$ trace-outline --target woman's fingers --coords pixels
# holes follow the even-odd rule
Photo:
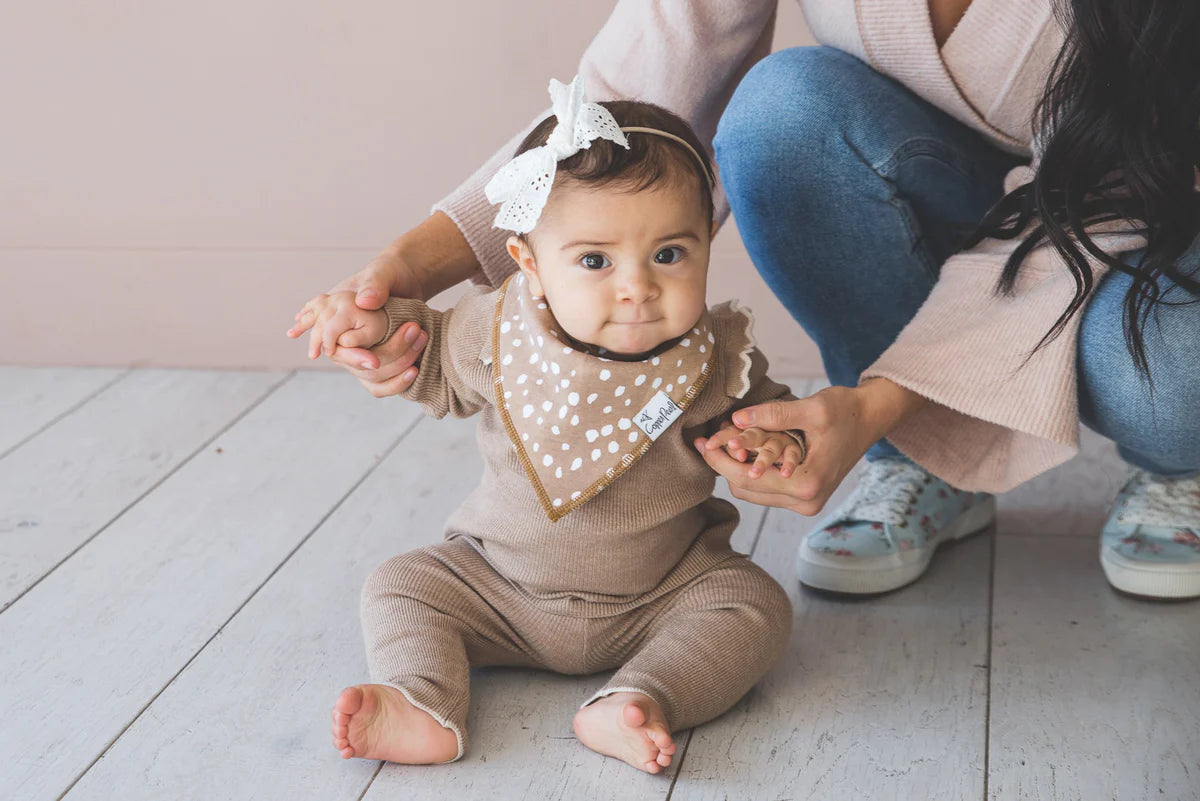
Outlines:
[[[771,471],[757,477],[750,475],[753,465],[739,463],[724,450],[720,449],[710,451],[705,448],[703,439],[697,439],[693,444],[711,468],[727,480],[732,494],[737,498],[763,505],[790,509],[806,515],[813,515],[820,512],[828,496],[819,480],[808,470],[785,477],[778,471]]]
[[[379,357],[372,351],[365,348],[339,345],[329,359],[346,368],[357,378],[361,380],[367,379],[373,371],[380,366]]]
[[[847,388],[828,388],[808,397],[791,401],[774,401],[742,409],[734,413],[732,418],[735,425],[742,429],[757,428],[769,431],[801,430],[811,432],[820,432],[825,430],[834,418],[836,410],[834,396],[837,391],[846,392]]]
[[[765,506],[792,508],[795,500],[789,493],[781,492],[767,476],[756,480],[749,477],[750,465],[739,463],[722,449],[709,451],[704,448],[702,440],[697,440],[695,444],[702,456],[712,469],[728,481],[731,492],[735,497]]]
[[[766,475],[756,478],[750,474],[754,464],[745,464],[738,461],[722,449],[710,451],[703,446],[703,440],[697,440],[694,444],[710,466],[729,481],[731,487],[753,485],[758,492],[787,494],[788,485],[776,475]]]
[[[385,342],[369,350],[364,349],[338,346],[330,358],[345,367],[376,397],[383,397],[405,391],[415,379],[418,371],[414,366],[427,343],[428,336],[416,323],[408,322],[403,325]]]
[[[388,340],[372,349],[379,356],[380,370],[388,372],[388,378],[408,368],[416,362],[427,342],[429,336],[414,322],[406,322]]]
[[[411,367],[389,379],[377,382],[361,378],[359,380],[372,395],[379,398],[400,394],[408,390],[417,377],[418,371],[416,367]]]
[[[803,426],[793,425],[792,420],[800,411],[805,399],[794,401],[774,401],[745,408],[735,412],[732,418],[735,425],[744,429],[754,427],[772,431],[784,430],[790,428],[802,428]]]
[[[773,493],[764,493],[743,488],[735,487],[730,484],[731,493],[735,498],[760,505],[787,509],[806,516],[814,516],[820,513],[824,507],[823,501],[801,501],[790,496]]]
[[[364,310],[374,310],[382,307],[390,295],[405,297],[418,297],[419,284],[411,280],[411,272],[403,261],[390,248],[378,255],[364,267],[338,284],[333,290],[354,292],[355,305]]]
[[[373,310],[381,308],[385,303],[389,296],[388,282],[372,264],[361,271],[359,284],[356,288],[355,302],[358,307],[367,310]]]

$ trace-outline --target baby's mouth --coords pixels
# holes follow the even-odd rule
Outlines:
[[[609,325],[618,325],[629,326],[646,325],[651,323],[658,322],[662,318],[657,318],[649,320],[623,321],[610,321]]]

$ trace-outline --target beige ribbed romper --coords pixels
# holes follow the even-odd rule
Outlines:
[[[791,606],[781,586],[728,544],[739,517],[732,504],[712,497],[716,476],[691,444],[694,437],[710,435],[736,408],[794,396],[766,376],[766,360],[754,345],[749,314],[732,303],[712,308],[680,342],[642,362],[613,361],[573,348],[543,302],[532,298],[519,274],[494,291],[475,290],[445,313],[417,301],[391,298],[386,307],[393,329],[413,319],[429,334],[417,380],[406,394],[434,417],[479,415],[478,439],[485,463],[483,480],[446,522],[446,541],[393,557],[370,574],[362,594],[362,621],[372,681],[392,686],[457,734],[460,758],[465,744],[469,668],[496,665],[537,667],[574,675],[618,668],[604,688],[584,704],[621,690],[642,692],[660,703],[672,731],[698,725],[726,711],[765,673],[782,651],[791,626]]]

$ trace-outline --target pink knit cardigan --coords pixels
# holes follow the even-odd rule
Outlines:
[[[894,343],[861,377],[885,377],[933,401],[888,435],[899,449],[950,484],[969,490],[1003,492],[1072,457],[1079,450],[1075,354],[1080,314],[1057,339],[1022,366],[1022,362],[1074,296],[1074,281],[1051,247],[1044,245],[1027,257],[1014,296],[997,296],[994,289],[1007,256],[1020,240],[990,240],[948,259],[928,300]],[[1047,0],[974,0],[942,48],[935,43],[926,0],[800,0],[815,39],[856,56],[982,134],[998,147],[1036,161],[1031,122],[1033,109],[1063,38]],[[710,144],[721,113],[745,71],[770,52],[777,0],[622,0],[582,57],[579,70],[592,99],[630,98],[659,103],[686,118],[705,142]],[[483,267],[484,279],[495,286],[514,268],[503,247],[506,232],[491,228],[495,210],[484,197],[483,185],[515,149],[524,129],[434,209],[444,211],[461,229]],[[1112,223],[1093,236],[1111,254],[1143,247],[1145,240]],[[1020,165],[1005,178],[1006,192],[1031,178],[1032,167]],[[724,221],[729,207],[718,192],[718,217]]]

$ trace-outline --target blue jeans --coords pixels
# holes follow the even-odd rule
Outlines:
[[[976,132],[851,55],[829,47],[800,47],[771,54],[752,68],[739,85],[721,119],[714,144],[720,175],[746,248],[764,280],[819,347],[829,380],[836,385],[855,386],[860,373],[876,360],[914,316],[937,280],[942,262],[955,253],[989,207],[1002,196],[1004,175],[1025,160],[996,148]],[[1131,279],[1114,271],[1100,282],[1083,311],[1078,352],[1080,415],[1087,426],[1116,441],[1125,461],[1161,475],[1183,475],[1200,471],[1200,304],[1161,307],[1146,327],[1146,347],[1156,390],[1151,396],[1126,350],[1122,328],[1122,301]],[[894,446],[882,439],[868,451],[868,459],[900,456]],[[1200,238],[1182,259],[1194,268],[1200,265]],[[1195,299],[1174,285],[1167,292],[1176,301]]]

